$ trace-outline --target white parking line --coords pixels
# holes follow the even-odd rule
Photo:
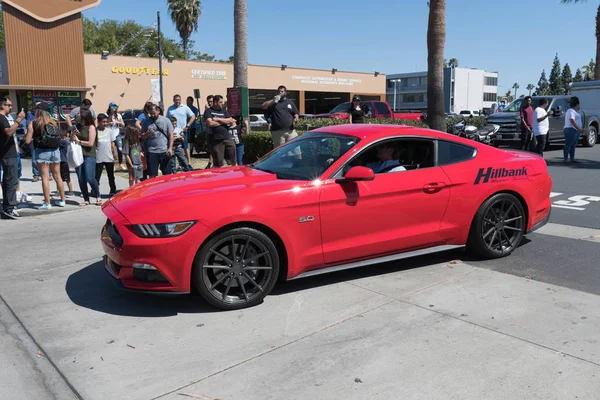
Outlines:
[[[567,200],[560,200],[552,202],[552,207],[559,208],[581,211],[587,209],[583,206],[587,206],[593,202],[600,202],[600,197],[596,196],[580,195],[570,196]],[[551,198],[563,195],[563,193],[555,192],[550,192],[550,198]]]
[[[552,204],[552,207],[559,208],[569,209],[574,210],[584,211],[586,209],[584,208],[576,207],[560,205]]]

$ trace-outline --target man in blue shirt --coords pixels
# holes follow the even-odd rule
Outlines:
[[[183,146],[186,151],[188,162],[190,162],[189,150],[188,141],[188,132],[189,128],[195,121],[195,116],[192,111],[188,106],[181,103],[181,96],[177,93],[173,98],[174,104],[167,109],[166,117],[169,119],[173,117],[177,119],[177,127],[183,129],[184,135],[184,142]]]

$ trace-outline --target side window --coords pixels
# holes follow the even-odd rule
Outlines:
[[[561,113],[564,113],[570,108],[569,103],[567,100],[568,99],[556,99],[553,103],[551,108],[553,109],[551,110],[556,110],[559,105],[561,109]]]
[[[389,118],[390,116],[390,112],[388,108],[384,103],[380,102],[375,102],[375,107],[378,113],[382,115],[385,118]]]
[[[460,144],[450,142],[442,140],[438,141],[438,165],[440,166],[466,161],[472,159],[475,153],[475,149],[471,147]]]
[[[372,169],[377,174],[406,171],[434,167],[434,141],[427,139],[392,139],[373,144],[363,151],[344,168],[344,172],[355,166],[364,166]]]

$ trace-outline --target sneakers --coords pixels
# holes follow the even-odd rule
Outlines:
[[[1,213],[3,218],[6,219],[10,219],[17,220],[22,218],[19,214],[15,209],[11,210],[13,211],[7,212],[3,210]]]
[[[75,197],[75,196],[74,192],[70,191],[66,193],[66,197]]]
[[[38,207],[37,209],[42,210],[49,210],[53,207],[51,206],[53,205],[44,203],[43,205]]]
[[[60,201],[56,202],[56,204],[57,206],[62,208],[66,206],[66,205],[65,201]]]

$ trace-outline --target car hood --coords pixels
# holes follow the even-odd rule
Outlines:
[[[182,210],[183,205],[188,208],[191,204],[199,209],[213,208],[217,204],[227,203],[245,196],[253,189],[271,184],[277,185],[288,184],[292,181],[277,180],[277,175],[242,166],[207,170],[202,170],[163,176],[142,182],[119,193],[111,198],[110,202],[119,212],[133,223],[141,218],[150,216],[156,220],[157,215],[173,218],[186,212],[189,216],[190,210]],[[233,194],[227,192],[244,190],[244,194]]]
[[[498,113],[491,114],[485,118],[489,122],[507,120],[513,120],[516,118],[518,119],[521,115],[517,112],[502,112]]]

